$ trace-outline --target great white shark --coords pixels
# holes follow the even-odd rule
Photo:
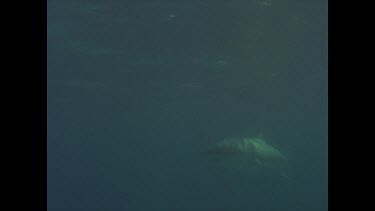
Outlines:
[[[229,159],[233,164],[241,163],[243,167],[248,165],[257,166],[263,167],[276,170],[284,177],[287,177],[284,171],[287,161],[287,157],[276,148],[268,143],[261,137],[254,138],[235,138],[225,139],[216,143],[202,153],[218,160],[228,161]]]

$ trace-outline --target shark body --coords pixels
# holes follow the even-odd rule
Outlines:
[[[268,168],[277,169],[283,168],[287,160],[285,155],[281,153],[278,149],[265,142],[265,140],[261,138],[242,138],[238,139],[226,139],[215,144],[203,153],[219,160],[229,160],[233,161],[237,163],[253,164]]]

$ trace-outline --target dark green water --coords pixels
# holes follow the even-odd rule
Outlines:
[[[323,0],[189,0],[141,0],[137,1],[103,0],[48,0],[48,207],[48,211],[118,211],[229,211],[327,211],[327,145],[327,78],[327,2]],[[274,146],[288,156],[288,179],[268,171],[260,170],[251,166],[247,169],[221,166],[199,154],[211,144],[228,137],[256,136],[261,133]]]

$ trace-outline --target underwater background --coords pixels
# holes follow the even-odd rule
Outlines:
[[[47,205],[49,211],[156,211],[317,211],[328,210],[328,93],[328,48],[328,20],[326,0],[142,0],[135,1],[107,0],[48,0],[47,23],[48,42],[47,137]],[[271,172],[249,167],[221,166],[200,153],[219,140],[232,137],[255,137],[261,135],[288,157],[287,178]]]

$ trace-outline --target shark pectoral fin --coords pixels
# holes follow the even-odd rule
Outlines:
[[[259,165],[263,166],[264,164],[257,158],[255,158],[256,163]]]
[[[262,161],[257,158],[255,158],[256,163],[260,166],[264,168],[274,169],[273,168],[275,167],[270,164],[266,162]]]

